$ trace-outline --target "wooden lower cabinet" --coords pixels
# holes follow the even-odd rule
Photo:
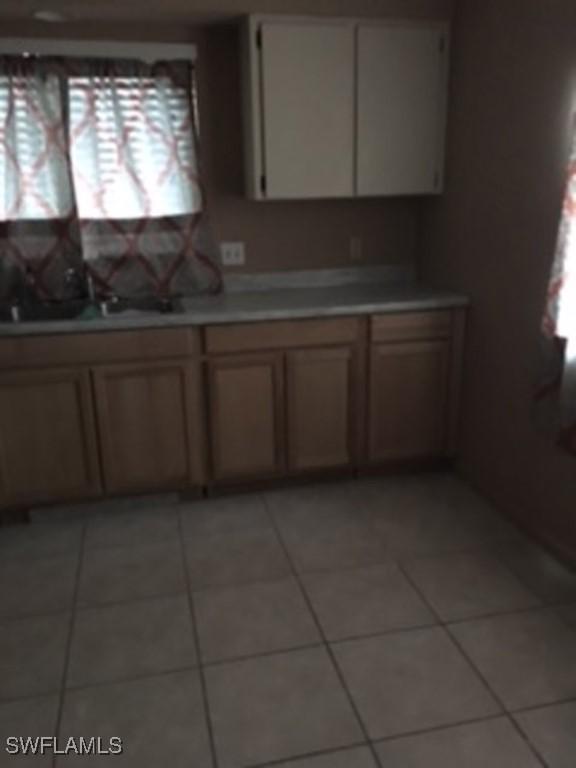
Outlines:
[[[105,489],[108,493],[137,492],[158,489],[178,489],[204,484],[204,446],[201,377],[199,364],[183,360],[156,362],[148,362],[123,365],[98,366],[93,371],[101,455]]]
[[[465,310],[459,309],[386,314],[345,318],[251,323],[183,329],[9,339],[0,342],[0,507],[7,507],[88,498],[105,494],[132,494],[259,480],[340,468],[359,468],[392,462],[454,456],[456,443]]]
[[[287,387],[287,424],[288,466],[291,471],[302,471],[326,468],[351,466],[355,461],[355,441],[356,361],[356,356],[353,347],[301,350],[288,353],[286,361]]]
[[[369,381],[368,458],[372,463],[415,458],[427,458],[445,455],[447,449],[448,429],[448,396],[450,377],[450,341],[446,339],[428,340],[372,345],[371,352]]]
[[[81,369],[31,370],[0,374],[0,504],[4,506],[90,497],[99,492],[99,476],[89,372]]]
[[[209,363],[209,378],[211,463],[212,475],[215,480],[232,480],[273,476],[284,472],[283,431],[284,412],[283,401],[283,359],[280,353],[264,353],[212,359]]]

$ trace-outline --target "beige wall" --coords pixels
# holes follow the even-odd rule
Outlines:
[[[359,16],[376,17],[386,15],[407,18],[447,18],[451,13],[454,0],[161,0],[98,0],[90,3],[85,0],[51,0],[45,6],[51,10],[64,12],[69,19],[89,19],[95,21],[104,19],[127,20],[131,23],[143,19],[153,19],[155,24],[164,20],[174,20],[186,24],[197,18],[227,18],[248,13],[273,13],[319,15]],[[35,0],[1,0],[0,17],[30,18],[33,12],[44,5]]]
[[[460,0],[456,21],[446,196],[426,211],[422,271],[430,279],[467,292],[473,300],[466,367],[462,446],[462,466],[474,483],[506,511],[522,520],[555,546],[576,557],[576,458],[564,455],[533,425],[532,396],[537,368],[539,324],[557,230],[568,149],[568,129],[571,110],[576,107],[576,7],[573,0]]]
[[[364,262],[373,264],[410,261],[414,258],[419,217],[419,203],[413,199],[352,201],[254,202],[245,199],[244,194],[239,48],[239,37],[235,27],[213,28],[200,38],[200,60],[199,71],[201,95],[200,109],[203,153],[209,196],[215,231],[221,239],[242,240],[246,242],[249,270],[300,269],[350,265],[350,237],[362,236]]]
[[[63,25],[41,25],[31,22],[4,22],[1,35],[82,37],[98,39],[132,39],[172,41],[195,40],[199,47],[200,114],[202,126],[202,152],[213,227],[218,240],[244,240],[247,252],[246,271],[259,271],[350,266],[350,237],[362,237],[362,264],[408,263],[414,260],[417,249],[422,203],[413,198],[275,203],[249,202],[243,195],[243,146],[241,108],[239,35],[236,21],[192,27],[188,24],[177,25],[167,20],[169,13],[188,8],[190,13],[210,9],[228,14],[259,10],[293,13],[332,13],[336,15],[386,15],[407,18],[450,18],[452,0],[327,0],[318,3],[307,0],[240,0],[185,3],[174,0],[163,9],[167,15],[151,24],[80,23]],[[135,6],[130,0],[120,0],[116,4],[118,11]],[[146,7],[138,3],[138,11],[146,15]]]

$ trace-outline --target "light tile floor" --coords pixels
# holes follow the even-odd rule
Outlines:
[[[11,757],[4,748],[6,736],[121,736],[125,748],[115,765],[142,768],[481,768],[573,768],[576,764],[576,576],[499,517],[463,483],[447,474],[343,482],[181,504],[176,497],[110,502],[33,513],[30,526],[0,528],[0,766],[106,766],[110,757]]]

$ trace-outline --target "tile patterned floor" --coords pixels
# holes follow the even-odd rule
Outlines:
[[[114,763],[130,768],[265,768],[572,768],[576,763],[576,575],[526,539],[453,475],[421,476],[334,483],[230,498],[180,503],[176,497],[109,502],[34,513],[32,525],[0,530],[0,766],[97,766],[111,763],[108,757],[10,757],[3,746],[8,735],[121,736],[125,751]]]

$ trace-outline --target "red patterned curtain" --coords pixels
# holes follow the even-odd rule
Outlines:
[[[77,268],[82,261],[72,184],[68,144],[64,116],[64,94],[58,73],[29,59],[0,57],[0,298],[19,297],[32,286],[40,298],[55,298],[65,295],[64,274],[69,267]]]
[[[198,153],[193,96],[193,67],[187,62],[148,64],[132,61],[80,60],[30,60],[9,58],[0,62],[0,91],[8,93],[5,110],[0,100],[0,117],[5,114],[6,128],[0,136],[0,177],[6,189],[0,216],[8,233],[1,256],[13,251],[12,261],[25,268],[25,280],[33,279],[42,288],[41,278],[64,253],[82,259],[94,280],[98,294],[127,297],[147,295],[172,296],[221,289],[198,171]],[[41,250],[35,259],[30,238],[23,237],[22,220],[40,216],[44,227],[53,228],[57,238],[50,253]],[[64,298],[66,281],[58,280],[42,294],[51,298]],[[26,106],[26,122],[11,106],[15,101]],[[13,68],[27,72],[16,81],[8,76]]]
[[[539,400],[553,402],[558,407],[559,419],[559,444],[576,455],[576,124],[568,172],[568,177],[556,253],[549,286],[546,309],[543,321],[543,330],[548,350],[549,367],[550,371],[547,383],[539,393]]]

